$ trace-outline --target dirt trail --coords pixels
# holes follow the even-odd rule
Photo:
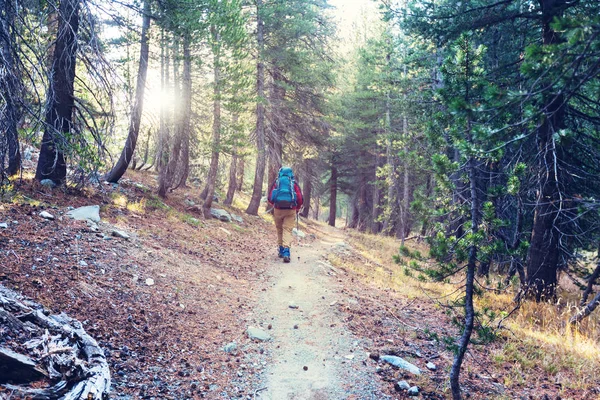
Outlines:
[[[367,356],[361,339],[356,338],[344,328],[337,306],[345,301],[335,273],[325,260],[324,256],[336,248],[336,244],[345,239],[340,231],[330,229],[326,235],[327,239],[320,238],[309,245],[292,248],[292,263],[286,264],[274,259],[269,269],[272,286],[265,292],[261,302],[264,308],[261,312],[266,324],[271,324],[273,328],[269,332],[274,339],[270,343],[271,363],[265,374],[264,390],[260,391],[260,398],[273,400],[310,399],[380,399],[385,397],[374,386],[372,373],[363,363]]]

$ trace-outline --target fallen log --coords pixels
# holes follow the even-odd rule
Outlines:
[[[30,354],[24,355],[7,348],[0,348],[0,385],[15,398],[76,400],[85,399],[101,400],[107,398],[110,388],[110,371],[103,351],[95,340],[85,330],[80,322],[64,314],[52,315],[39,304],[23,298],[16,293],[0,285],[0,329],[26,331],[30,337],[37,332],[38,336],[30,338],[24,345]],[[52,386],[38,389],[26,386],[45,377],[49,378]]]
[[[44,378],[44,375],[37,366],[33,359],[27,356],[15,352],[7,348],[0,347],[0,382],[7,382],[11,381],[17,383],[26,383]]]

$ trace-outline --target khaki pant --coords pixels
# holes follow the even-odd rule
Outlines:
[[[292,230],[294,226],[296,215],[296,209],[273,209],[273,216],[275,224],[277,231],[278,245],[285,247],[291,247],[292,237]]]

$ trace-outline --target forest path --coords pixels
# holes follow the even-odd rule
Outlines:
[[[292,247],[292,262],[286,265],[279,258],[269,266],[271,286],[263,295],[260,304],[264,305],[264,310],[259,311],[273,328],[269,332],[273,339],[269,346],[271,358],[263,386],[257,398],[275,400],[362,399],[380,399],[385,397],[374,386],[374,380],[363,363],[367,356],[359,339],[354,337],[344,326],[337,305],[343,301],[342,288],[333,269],[326,261],[326,255],[337,248],[344,239],[343,232],[332,228],[319,228],[324,230],[313,243]]]

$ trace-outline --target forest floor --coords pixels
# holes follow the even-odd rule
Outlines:
[[[301,221],[301,229],[307,237],[295,239],[291,264],[284,264],[276,256],[274,227],[268,215],[248,216],[241,209],[225,208],[242,217],[243,222],[224,223],[216,219],[205,220],[189,205],[200,190],[194,187],[171,193],[166,201],[156,198],[153,175],[132,173],[118,185],[105,185],[83,191],[42,188],[27,180],[17,184],[15,192],[5,194],[0,207],[0,223],[7,223],[0,231],[0,283],[37,301],[55,313],[64,312],[82,321],[86,330],[96,338],[108,357],[113,381],[112,399],[392,399],[409,398],[407,391],[397,387],[400,380],[419,388],[419,398],[438,399],[449,398],[448,375],[453,356],[444,338],[459,334],[440,301],[431,297],[428,286],[413,278],[411,286],[394,283],[402,270],[390,260],[381,260],[375,256],[381,249],[359,235],[311,221]],[[563,384],[571,376],[562,370],[562,379],[540,373],[541,366],[531,367],[535,374],[518,382],[513,379],[516,362],[496,356],[504,345],[502,340],[483,346],[471,345],[460,378],[466,397],[477,399],[565,399],[596,398],[597,382],[579,389]],[[92,231],[85,222],[71,220],[65,215],[69,207],[96,205],[101,205],[99,231]],[[384,355],[398,355],[421,369],[420,376],[395,368],[378,358]],[[249,327],[269,336],[266,340],[249,338]],[[130,235],[128,240],[110,235],[115,228]],[[55,215],[55,220],[46,220],[38,215],[43,210]],[[0,337],[0,346],[11,346],[9,335]],[[0,399],[11,395],[0,386]]]

